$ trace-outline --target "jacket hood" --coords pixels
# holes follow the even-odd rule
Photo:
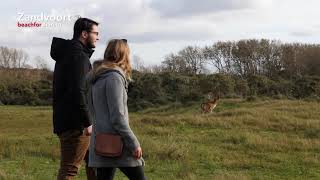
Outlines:
[[[67,54],[81,53],[81,51],[84,51],[89,57],[90,58],[94,51],[94,50],[91,49],[82,44],[81,41],[75,39],[69,40],[64,39],[56,37],[53,37],[51,46],[50,55],[55,62],[61,61],[65,58]]]
[[[126,87],[127,87],[128,82],[127,81],[125,77],[125,74],[123,70],[119,67],[115,67],[113,68],[105,68],[101,71],[100,72],[99,74],[94,74],[93,71],[90,71],[87,76],[87,80],[93,85],[95,83],[100,79],[106,77],[110,75],[111,74],[107,72],[115,72],[120,73],[120,75],[124,78]]]
[[[65,55],[70,44],[70,40],[66,40],[61,38],[53,37],[51,46],[50,55],[51,56],[53,60],[57,61],[62,60]]]

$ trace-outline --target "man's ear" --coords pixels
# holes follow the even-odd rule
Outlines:
[[[88,32],[84,31],[82,31],[81,36],[83,39],[87,39],[88,37]]]

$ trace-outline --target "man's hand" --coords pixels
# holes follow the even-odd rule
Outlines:
[[[90,136],[92,132],[92,125],[88,126],[90,127],[84,128],[84,133],[86,136]]]
[[[139,147],[133,152],[133,156],[137,159],[140,159],[142,156],[142,151],[141,147]]]

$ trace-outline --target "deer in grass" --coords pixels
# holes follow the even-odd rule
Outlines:
[[[201,108],[203,113],[211,113],[213,110],[217,105],[220,98],[218,97],[220,96],[215,96],[217,97],[212,98],[208,101],[201,104]]]

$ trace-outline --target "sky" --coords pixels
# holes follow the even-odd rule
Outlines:
[[[89,18],[99,22],[100,39],[91,60],[99,59],[103,57],[104,50],[109,39],[116,38],[127,38],[131,50],[131,54],[139,56],[146,66],[161,64],[165,56],[171,53],[175,53],[189,45],[202,47],[220,41],[235,40],[255,38],[264,38],[278,40],[286,42],[319,43],[320,37],[320,1],[316,0],[199,0],[80,0],[64,0],[46,1],[30,0],[26,1],[12,0],[1,2],[0,21],[0,46],[22,49],[30,55],[30,65],[35,66],[34,57],[39,56],[43,57],[51,70],[54,66],[54,62],[50,56],[50,48],[52,37],[71,39],[73,34],[73,24],[79,16]],[[17,22],[22,23],[36,22],[41,23],[41,27],[19,27]]]

